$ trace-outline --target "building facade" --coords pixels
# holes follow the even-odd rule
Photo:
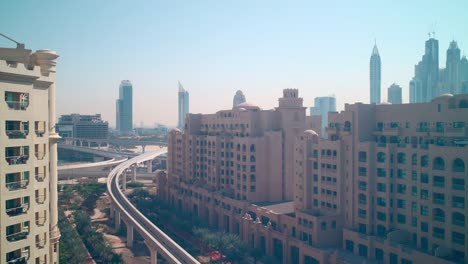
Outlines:
[[[329,139],[320,138],[319,134],[299,123],[309,121],[300,115],[299,105],[288,115],[281,115],[281,106],[272,111],[261,111],[255,106],[245,106],[229,111],[221,111],[213,115],[189,115],[187,122],[188,131],[172,131],[169,137],[168,174],[159,176],[161,197],[178,209],[199,217],[215,228],[236,234],[251,246],[277,258],[281,263],[466,263],[467,244],[465,239],[468,234],[465,223],[467,196],[465,183],[468,158],[468,95],[444,95],[428,103],[418,104],[388,105],[347,104],[341,113],[330,113],[327,131]],[[275,186],[285,184],[275,172],[289,169],[293,170],[283,181],[292,182],[293,199],[288,201],[266,192],[279,191]],[[277,143],[281,138],[274,133],[287,134],[283,131],[292,125],[294,129],[292,152],[293,160],[270,156],[290,146],[290,141]],[[281,122],[296,122],[281,128]],[[249,167],[255,164],[254,173]],[[288,168],[285,162],[292,162]]]
[[[398,85],[394,83],[388,89],[387,95],[388,97],[387,101],[390,103],[395,104],[402,104],[402,88]]]
[[[186,117],[189,112],[189,93],[183,87],[179,81],[178,86],[179,86],[178,97],[178,123],[177,127],[180,129],[184,129],[184,128]]]
[[[325,128],[328,123],[328,113],[331,112],[335,112],[336,110],[336,98],[333,96],[328,96],[324,97],[316,97],[314,100],[314,107],[310,107],[310,115],[313,116],[321,116],[322,126],[320,130],[320,134],[324,137],[327,138],[327,134],[325,132]]]
[[[381,59],[376,45],[375,44],[370,58],[370,103],[373,104],[380,104],[381,102]]]
[[[0,206],[1,210],[0,219],[0,263],[58,263],[58,246],[60,235],[57,224],[57,141],[59,137],[55,130],[55,70],[57,55],[54,51],[46,50],[39,50],[33,53],[23,47],[14,49],[0,48],[0,91],[4,99],[0,106],[0,145],[2,149],[0,153],[0,172],[1,176],[0,189]]]
[[[101,120],[101,114],[91,115],[69,114],[71,115],[62,115],[59,119],[57,126],[57,131],[62,139],[70,138],[91,139],[107,139],[109,132],[108,122]]]
[[[235,95],[233,99],[233,107],[235,107],[240,104],[246,102],[246,98],[242,91],[240,90],[238,90]]]
[[[123,134],[130,134],[133,130],[133,88],[132,83],[128,80],[123,80],[119,87],[119,98],[116,102],[116,130]]]

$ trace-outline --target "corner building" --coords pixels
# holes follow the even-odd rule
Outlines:
[[[331,140],[320,140],[307,131],[298,139],[296,151],[297,198],[295,203],[296,211],[316,216],[306,218],[312,229],[327,230],[325,219],[332,219],[332,226],[339,230],[335,241],[328,235],[329,244],[342,249],[344,258],[350,260],[346,253],[380,263],[467,263],[468,246],[465,240],[468,234],[465,221],[467,199],[465,182],[467,173],[466,166],[468,159],[468,95],[444,95],[433,99],[430,103],[394,105],[368,105],[362,104],[346,105],[343,113],[330,113],[327,131]],[[312,244],[320,243],[321,237],[312,236]]]
[[[59,137],[55,130],[55,68],[58,55],[54,52],[49,50],[39,50],[33,53],[29,50],[22,48],[12,49],[0,48],[0,89],[3,99],[0,105],[0,145],[2,149],[0,156],[0,263],[58,263],[58,246],[60,234],[57,225],[57,141]]]
[[[250,246],[276,258],[281,263],[303,264],[332,263],[466,263],[467,246],[465,221],[467,197],[465,184],[466,172],[465,165],[468,161],[468,95],[438,97],[429,103],[396,105],[354,104],[345,106],[345,110],[339,113],[330,113],[327,129],[328,139],[321,138],[316,131],[320,131],[320,122],[305,116],[297,97],[297,90],[286,90],[276,110],[264,111],[246,103],[237,109],[221,111],[214,115],[189,115],[186,132],[172,131],[169,138],[168,175],[159,177],[160,195],[177,209],[198,217],[215,228],[236,234]],[[292,189],[292,197],[280,195],[281,185]]]

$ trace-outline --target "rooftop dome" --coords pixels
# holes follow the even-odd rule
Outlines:
[[[442,94],[432,99],[432,101],[433,101],[440,99],[451,98],[455,95],[448,93],[444,94]]]
[[[310,130],[306,130],[302,133],[304,133],[304,135],[311,136],[318,136],[318,133],[316,131],[309,129]]]
[[[259,110],[260,108],[256,105],[253,103],[249,102],[245,102],[243,103],[242,103],[236,106],[236,108],[243,108],[247,110]]]

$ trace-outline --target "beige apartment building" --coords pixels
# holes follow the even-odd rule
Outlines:
[[[160,174],[160,195],[178,209],[199,217],[218,229],[237,234],[251,246],[277,258],[281,263],[468,263],[465,222],[467,189],[465,185],[466,172],[465,165],[468,161],[468,95],[443,95],[429,103],[394,105],[347,104],[341,113],[329,113],[328,139],[323,139],[316,131],[320,131],[320,121],[313,117],[306,117],[296,90],[286,89],[277,109],[266,111],[247,103],[226,111],[220,111],[213,115],[188,115],[185,131],[172,131],[169,136],[168,175]],[[289,103],[287,108],[282,104],[286,99]]]
[[[56,143],[59,137],[55,132],[55,68],[58,55],[54,52],[49,50],[39,50],[33,53],[29,50],[20,47],[15,49],[5,48],[0,48],[0,89],[3,99],[0,105],[0,163],[0,263],[58,263],[58,243],[60,235],[57,225],[57,148]]]

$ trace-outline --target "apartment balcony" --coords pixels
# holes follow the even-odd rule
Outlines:
[[[29,103],[24,101],[6,101],[6,103],[9,109],[12,110],[27,110]]]
[[[44,194],[42,195],[36,195],[35,199],[38,204],[42,204],[44,203],[46,199],[46,195]]]
[[[29,158],[29,155],[16,155],[12,156],[6,156],[6,160],[9,165],[15,165],[26,164]]]
[[[450,128],[445,128],[444,135],[444,136],[449,137],[463,137],[467,136],[468,132],[468,129],[464,127],[458,128],[448,127]]]
[[[36,237],[36,241],[35,243],[37,248],[41,249],[45,247],[47,240],[46,241],[46,236],[42,236],[42,239],[38,234]]]
[[[37,137],[43,137],[43,136],[45,133],[46,132],[45,127],[45,121],[36,121],[35,124],[35,133]]]
[[[36,214],[35,222],[37,226],[44,226],[47,220],[47,218],[45,214],[43,216],[37,215]]]
[[[29,104],[29,95],[28,93],[24,93],[12,92],[6,91],[5,94],[5,101],[7,105],[10,110],[25,110],[28,108]]]
[[[6,130],[6,135],[7,135],[9,139],[25,139],[27,136],[29,132],[28,130]]]
[[[46,174],[44,173],[36,173],[35,175],[35,179],[39,182],[43,182],[45,180]]]
[[[7,264],[27,264],[27,257],[25,256],[21,256],[8,260],[7,258]]]
[[[26,231],[22,231],[11,234],[7,234],[6,238],[8,242],[13,242],[22,240],[27,239],[27,238],[29,234],[29,230],[24,230]]]
[[[28,212],[29,208],[29,203],[26,203],[16,207],[8,208],[5,210],[8,216],[9,215],[11,217],[17,216],[22,214],[26,214]]]
[[[382,128],[378,128],[373,131],[373,135],[380,136],[398,136],[401,132],[401,128],[399,127],[384,127]]]
[[[35,155],[37,159],[38,160],[43,160],[45,156],[45,152],[43,151],[37,151],[36,153],[35,151]]]
[[[22,189],[26,189],[29,184],[29,180],[27,179],[23,179],[23,180],[8,182],[6,182],[5,187],[10,191],[14,191]]]

